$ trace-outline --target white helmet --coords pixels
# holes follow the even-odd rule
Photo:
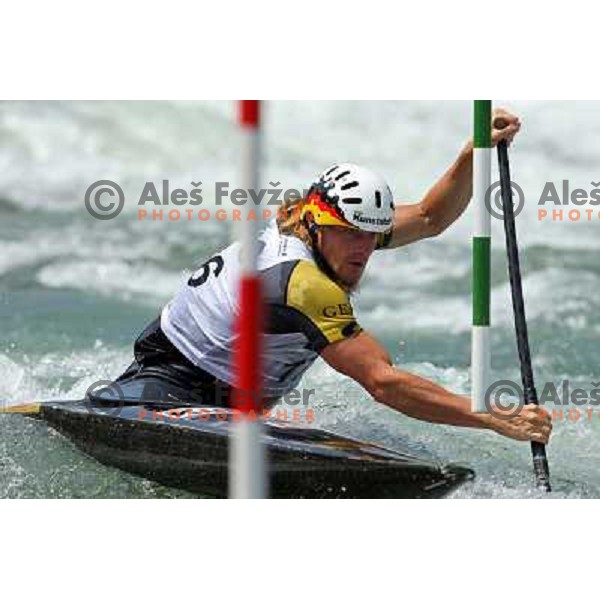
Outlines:
[[[350,227],[370,232],[386,233],[392,228],[394,207],[392,193],[384,179],[369,169],[350,163],[335,164],[323,172],[310,188],[307,199],[302,211],[302,216],[309,212],[313,215],[315,223],[320,226],[335,225]]]

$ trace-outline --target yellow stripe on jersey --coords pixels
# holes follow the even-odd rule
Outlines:
[[[343,340],[356,334],[362,330],[355,319],[348,295],[341,287],[330,279],[312,261],[300,260],[293,270],[288,281],[286,299],[286,305],[295,308],[311,320],[330,343]]]

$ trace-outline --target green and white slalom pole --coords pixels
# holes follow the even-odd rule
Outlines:
[[[491,238],[491,215],[486,207],[485,196],[491,184],[491,160],[492,154],[491,131],[491,100],[474,100],[473,192],[473,201],[475,212],[475,220],[472,244],[472,303],[472,399],[471,406],[472,412],[481,413],[486,412],[485,395],[490,383],[490,340]]]

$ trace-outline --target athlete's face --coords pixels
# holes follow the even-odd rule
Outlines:
[[[368,261],[376,246],[377,240],[377,234],[356,230],[341,226],[328,226],[320,228],[320,249],[326,260],[341,281],[350,288],[355,287],[359,282]]]

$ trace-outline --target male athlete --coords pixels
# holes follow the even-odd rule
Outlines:
[[[530,405],[511,418],[499,419],[489,414],[471,414],[470,401],[426,379],[394,367],[386,350],[356,322],[349,295],[359,282],[370,257],[376,249],[395,248],[441,234],[463,213],[472,195],[472,143],[468,143],[454,163],[419,203],[394,206],[391,190],[383,179],[364,167],[351,164],[336,164],[326,170],[311,187],[305,199],[284,205],[276,220],[261,234],[259,262],[267,313],[264,331],[264,393],[267,406],[298,385],[303,374],[319,356],[339,372],[358,381],[374,400],[415,418],[431,422],[488,429],[514,439],[547,443],[551,432],[551,420],[545,409]],[[233,382],[233,325],[238,309],[236,301],[239,272],[239,243],[234,243],[209,259],[197,270],[164,308],[160,318],[148,326],[135,343],[135,361],[117,381],[126,396],[158,396],[180,406],[185,403],[224,405]],[[503,119],[503,129],[492,128],[493,145],[505,139],[509,144],[520,129],[520,119],[504,110],[495,110],[493,119]]]

